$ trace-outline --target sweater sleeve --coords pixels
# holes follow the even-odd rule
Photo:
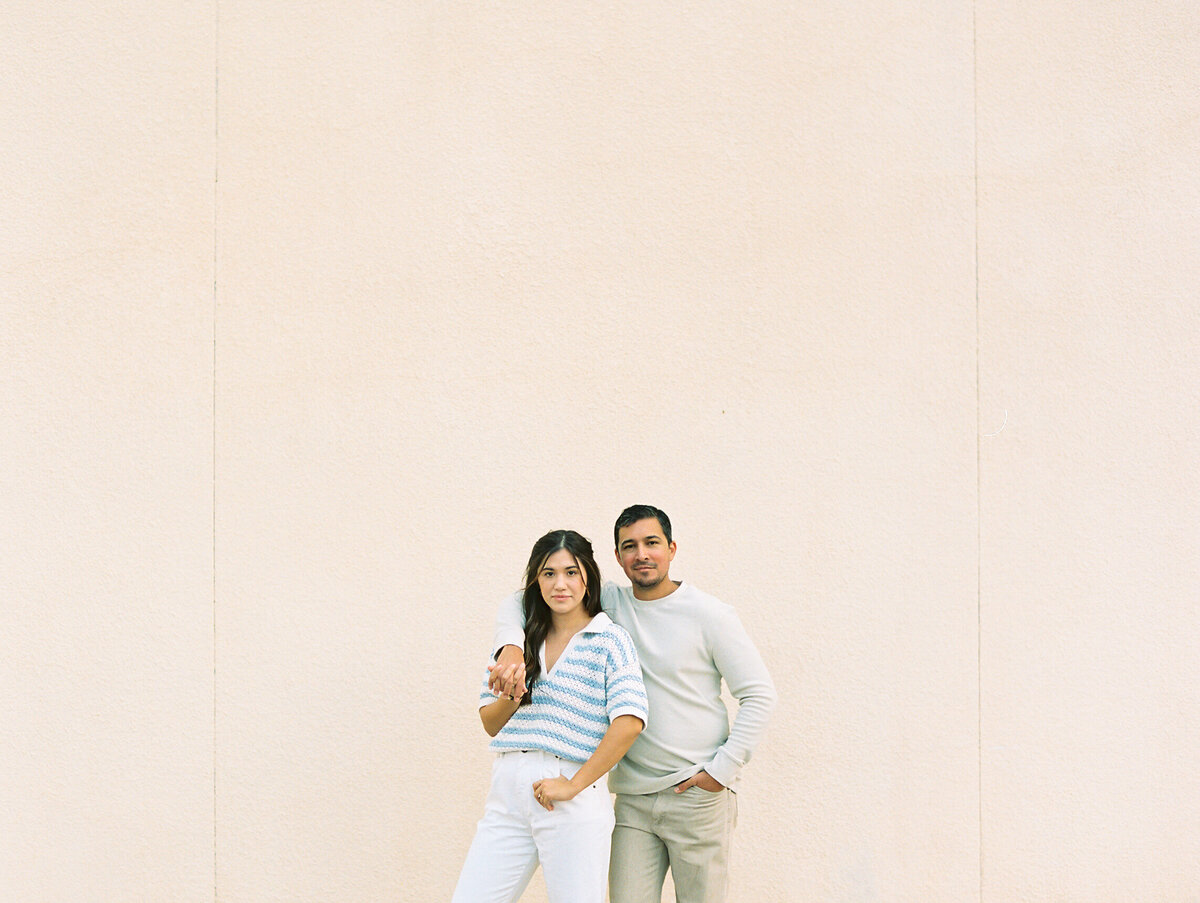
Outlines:
[[[717,749],[712,761],[704,769],[720,783],[729,786],[750,758],[762,734],[777,697],[774,685],[760,656],[734,610],[728,609],[711,624],[710,641],[714,663],[734,698],[738,700],[739,708],[725,743]]]
[[[482,708],[485,706],[497,701],[498,697],[492,693],[489,687],[489,673],[485,670],[482,679],[477,702],[478,708]],[[489,665],[495,663],[494,655],[489,661]]]
[[[516,591],[501,602],[498,609],[495,624],[493,646],[493,656],[498,656],[501,648],[506,645],[513,645],[523,650],[524,646],[524,614],[522,593]]]
[[[605,690],[607,714],[610,723],[622,714],[630,714],[640,719],[646,726],[648,704],[640,665],[632,639],[624,629],[614,625],[610,628],[611,644],[607,657],[605,679],[606,683]]]

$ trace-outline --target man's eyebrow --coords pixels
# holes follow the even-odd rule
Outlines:
[[[643,537],[642,536],[643,541],[655,540],[656,539],[662,541],[663,537],[658,534],[649,534]],[[621,547],[624,547],[629,544],[637,541],[632,537],[625,540],[620,543]]]

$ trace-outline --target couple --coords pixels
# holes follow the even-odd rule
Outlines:
[[[480,715],[496,755],[488,800],[454,895],[454,903],[514,903],[541,861],[550,903],[602,903],[607,868],[612,903],[659,903],[666,870],[671,868],[678,903],[717,903],[724,900],[730,832],[735,822],[737,777],[756,745],[776,698],[772,681],[732,607],[668,575],[676,549],[666,513],[641,504],[625,509],[615,523],[616,557],[633,587],[602,584],[589,541],[573,531],[550,532],[535,544],[525,574],[525,589],[500,604],[495,643],[498,654],[480,698]],[[741,706],[731,728],[720,694],[722,678]],[[615,816],[601,778],[612,768],[608,789],[616,794]]]

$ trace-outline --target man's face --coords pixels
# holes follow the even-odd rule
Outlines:
[[[646,594],[666,588],[673,590],[674,586],[669,579],[669,566],[675,554],[676,544],[667,542],[657,518],[649,517],[619,529],[616,553],[617,560],[635,588],[635,594],[640,598],[647,598]]]

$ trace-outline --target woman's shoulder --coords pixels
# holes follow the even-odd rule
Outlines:
[[[598,617],[604,617],[605,623],[596,625],[594,635],[597,641],[611,651],[619,651],[629,656],[636,658],[636,648],[631,635],[625,628],[612,621],[605,616],[602,615]]]
[[[628,630],[615,622],[610,621],[603,629],[602,634],[608,637],[624,642],[632,643],[632,637]]]

